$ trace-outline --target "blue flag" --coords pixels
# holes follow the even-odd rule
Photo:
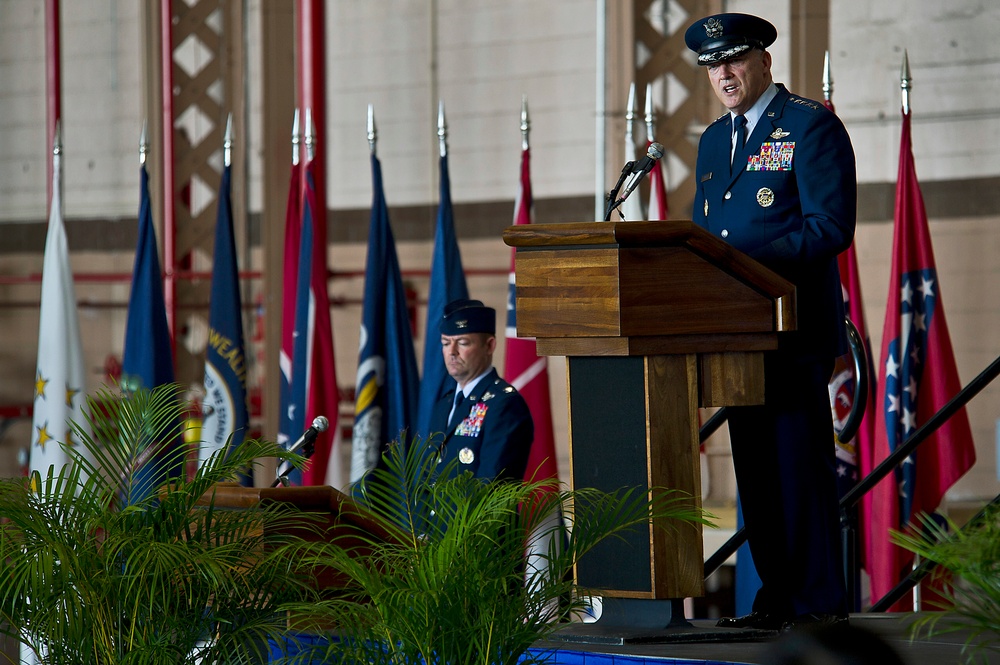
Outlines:
[[[225,166],[218,196],[218,205],[209,311],[209,331],[204,380],[206,393],[203,404],[202,443],[199,458],[202,463],[217,451],[240,445],[245,437],[249,419],[246,389],[247,360],[244,342],[241,299],[231,205],[231,167]]]
[[[415,418],[419,384],[406,298],[383,190],[381,168],[377,157],[372,154],[373,200],[366,267],[364,297],[356,388],[351,471],[351,482],[355,482],[376,465],[385,444],[404,437],[403,433],[411,430]]]
[[[423,373],[420,385],[418,415],[416,434],[424,439],[430,435],[431,419],[435,404],[454,382],[447,373],[439,342],[439,326],[446,305],[454,300],[469,298],[459,249],[455,233],[447,156],[441,156],[440,161],[440,198],[429,290],[423,363]]]
[[[167,323],[162,278],[151,208],[147,170],[143,164],[140,174],[140,199],[138,239],[133,271],[124,344],[122,372],[122,387],[127,391],[142,388],[151,389],[164,384],[173,383],[175,379],[171,340]],[[161,443],[159,450],[152,451],[136,471],[133,487],[124,489],[124,501],[129,504],[141,499],[169,476],[177,475],[182,471],[183,455],[180,441],[172,439]]]

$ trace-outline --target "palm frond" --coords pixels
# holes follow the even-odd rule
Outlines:
[[[961,528],[950,519],[940,520],[932,516],[919,515],[913,528],[905,532],[893,532],[892,541],[926,560],[938,564],[931,577],[942,585],[941,595],[945,601],[941,611],[922,614],[915,619],[912,630],[915,636],[923,633],[930,636],[960,632],[967,632],[963,650],[970,661],[988,651],[1000,651],[997,629],[1000,624],[1000,506],[995,504],[988,507],[979,518]]]
[[[340,596],[310,604],[287,605],[303,626],[339,625],[341,640],[311,648],[307,657],[332,657],[376,663],[423,662],[483,664],[515,663],[531,644],[548,634],[582,608],[584,601],[570,574],[577,560],[605,539],[641,524],[671,522],[684,529],[687,522],[706,522],[693,500],[673,491],[638,488],[610,494],[595,490],[553,491],[550,483],[485,482],[466,474],[453,475],[451,468],[442,470],[395,445],[384,456],[380,467],[366,480],[363,495],[373,517],[385,530],[402,529],[407,534],[394,539],[314,543],[302,554],[307,565],[332,568],[347,582]],[[525,585],[524,560],[526,542],[544,535],[558,536],[543,557],[547,572],[531,585]],[[548,518],[558,509],[567,514],[568,529]]]

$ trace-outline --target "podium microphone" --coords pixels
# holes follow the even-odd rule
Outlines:
[[[287,448],[288,452],[301,454],[308,459],[313,454],[316,439],[320,433],[326,431],[329,426],[329,420],[324,416],[320,415],[315,418],[312,423],[292,445]],[[272,485],[273,488],[280,484],[287,484],[287,474],[291,472],[293,467],[290,461],[283,459],[276,473],[276,478]]]
[[[636,165],[635,169],[627,180],[623,191],[618,198],[616,205],[620,205],[632,192],[640,183],[643,178],[650,172],[657,161],[663,157],[664,153],[664,148],[661,143],[652,142],[648,148],[647,155]]]

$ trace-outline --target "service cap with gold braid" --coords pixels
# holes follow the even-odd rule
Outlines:
[[[461,299],[453,301],[445,306],[443,315],[440,325],[440,334],[452,336],[473,333],[484,333],[495,335],[496,310],[486,306],[480,300]]]
[[[689,49],[698,54],[698,65],[709,65],[735,57],[753,48],[764,50],[774,42],[777,36],[777,31],[771,23],[757,16],[735,13],[726,13],[707,17],[692,24],[685,32],[685,42]]]

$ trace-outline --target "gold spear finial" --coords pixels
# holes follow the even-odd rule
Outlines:
[[[522,151],[529,149],[529,141],[530,123],[527,98],[526,94],[522,94],[522,102],[520,124],[520,128],[522,139]]]
[[[305,110],[305,137],[304,137],[306,156],[307,160],[312,161],[315,153],[315,130],[312,118],[311,109],[307,108]]]
[[[232,113],[228,115],[223,144],[224,154],[224,167],[231,167],[231,157],[233,141],[232,138]]]
[[[834,82],[832,77],[832,73],[830,61],[830,54],[828,50],[825,53],[824,63],[823,82],[822,88],[825,100],[830,103],[834,87]]]
[[[909,100],[909,92],[912,88],[912,80],[908,60],[908,52],[904,49],[903,61],[901,71],[901,84],[902,108],[904,114],[909,114],[910,109]]]
[[[367,118],[367,137],[370,149],[372,155],[376,154],[377,134],[373,106],[370,102],[368,105]]]
[[[297,166],[300,161],[301,136],[300,131],[300,108],[295,108],[293,117],[292,140],[292,162],[293,166]]]
[[[139,143],[139,158],[140,166],[144,166],[146,162],[149,148],[147,122],[144,118],[142,126]]]
[[[439,153],[441,157],[447,157],[447,127],[445,115],[445,109],[443,100],[439,100],[437,127],[437,134],[439,142]]]

